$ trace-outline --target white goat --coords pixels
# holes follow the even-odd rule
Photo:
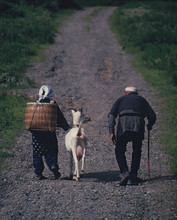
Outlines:
[[[81,126],[84,120],[84,116],[82,114],[82,109],[80,110],[71,110],[73,117],[73,128],[66,134],[65,139],[65,144],[66,148],[70,153],[70,178],[71,178],[78,181],[80,178],[80,174],[83,175],[84,175],[84,170],[85,154],[87,142],[87,139],[85,135],[84,130]],[[81,167],[81,174],[79,171],[79,162],[80,158],[82,162]],[[74,160],[75,165],[74,176],[73,174],[73,158]]]

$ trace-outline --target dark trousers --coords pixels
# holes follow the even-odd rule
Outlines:
[[[44,164],[43,159],[42,157],[44,156],[46,163],[49,168],[50,170],[52,166],[55,166],[57,169],[57,171],[59,167],[58,166],[57,158],[57,154],[43,154],[45,155],[39,154],[34,154],[33,152],[33,160],[34,170],[35,174],[40,175],[41,175],[44,169]]]
[[[116,159],[121,173],[128,171],[128,168],[125,154],[126,150],[126,146],[128,142],[132,142],[132,146],[133,148],[131,165],[130,176],[135,177],[137,177],[137,174],[140,166],[141,152],[142,144],[142,140],[136,132],[131,132],[131,131],[129,132],[125,132],[122,136],[118,137],[115,150]]]

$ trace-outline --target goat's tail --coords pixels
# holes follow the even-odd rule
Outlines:
[[[81,137],[82,135],[81,128],[82,122],[80,122],[78,131],[77,136],[77,137]]]

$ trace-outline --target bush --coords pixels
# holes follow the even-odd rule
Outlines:
[[[10,128],[11,129],[18,127],[18,122],[20,121],[22,122],[24,117],[24,113],[27,100],[28,99],[20,95],[20,97],[12,95],[9,95],[5,93],[0,95],[0,112],[3,112],[3,114],[0,114],[0,119],[1,123],[0,124],[0,133],[1,133],[5,131]]]
[[[176,11],[177,7],[177,3],[167,2],[160,3],[148,2],[148,4],[137,2],[136,4],[126,5],[123,7],[116,10],[112,19],[112,22],[117,29],[117,31],[121,37],[121,41],[124,47],[125,48],[129,47],[132,51],[135,50],[140,52],[144,65],[149,68],[153,68],[159,70],[163,70],[166,75],[170,77],[177,87],[177,78],[176,74],[177,64],[177,31],[176,24],[177,16]]]
[[[1,111],[0,118],[0,122],[1,120],[0,127],[0,171],[2,168],[3,161],[6,157],[13,156],[13,155],[5,151],[10,147],[10,146],[14,144],[14,137],[19,134],[20,131],[24,130],[24,122],[23,122],[26,104],[28,100],[26,97],[13,95],[9,95],[5,93],[0,95],[0,113]]]
[[[169,72],[171,72],[171,69],[176,69],[177,67],[177,53],[174,51],[177,51],[177,45],[162,44],[160,45],[150,45],[146,48],[144,54],[143,52],[142,58],[144,62],[148,67],[156,69],[163,70],[168,73]]]
[[[14,8],[13,11],[17,11],[18,13],[14,12],[11,16],[13,17],[3,17],[0,21],[0,42],[2,46],[0,48],[0,84],[8,84],[12,82],[17,84],[21,84],[24,80],[24,72],[27,65],[29,61],[29,57],[34,56],[40,44],[51,43],[53,42],[56,31],[53,20],[50,16],[49,12],[39,7],[32,7],[22,7]],[[14,18],[14,14],[18,14],[18,16]]]

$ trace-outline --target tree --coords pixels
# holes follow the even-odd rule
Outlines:
[[[59,4],[59,7],[64,9],[65,8],[72,8],[81,9],[79,5],[74,1],[76,0],[58,0]]]

